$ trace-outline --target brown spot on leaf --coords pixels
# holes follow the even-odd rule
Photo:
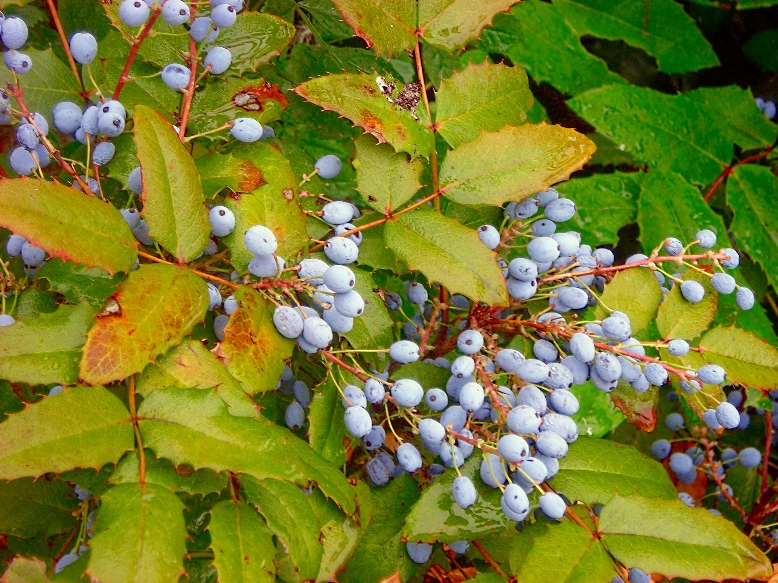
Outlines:
[[[109,298],[107,302],[106,306],[102,311],[97,314],[97,317],[100,318],[112,316],[121,316],[122,312],[120,304],[113,298]]]
[[[282,190],[282,195],[284,199],[288,201],[292,201],[294,198],[294,192],[291,188],[286,188]]]
[[[233,95],[232,100],[233,105],[246,111],[260,112],[264,110],[265,103],[271,99],[277,101],[285,110],[288,106],[288,99],[280,89],[278,85],[265,82],[264,84],[257,86],[247,87],[238,92]]]
[[[260,186],[265,183],[260,170],[252,162],[245,160],[240,164],[239,171],[240,177],[237,183],[237,187],[240,192],[251,192]]]
[[[419,104],[421,97],[421,84],[417,82],[405,85],[403,89],[396,98],[395,103],[402,109],[414,112]]]

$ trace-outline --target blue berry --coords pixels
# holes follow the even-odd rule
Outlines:
[[[431,388],[426,392],[425,399],[425,403],[430,410],[437,412],[446,409],[448,402],[448,397],[444,390],[437,388]]]
[[[572,218],[575,214],[577,209],[572,200],[564,198],[559,198],[548,203],[545,208],[545,216],[556,223],[564,222]]]
[[[730,248],[724,248],[720,250],[720,253],[728,256],[728,258],[721,261],[722,266],[728,269],[734,269],[738,267],[740,260],[739,254],[734,249]]]
[[[399,379],[392,386],[390,392],[397,405],[401,407],[416,407],[421,401],[424,396],[423,388],[415,380],[409,379]]]
[[[686,355],[689,351],[689,344],[685,340],[679,339],[673,339],[668,342],[668,351],[671,355],[680,357]]]
[[[255,255],[265,257],[270,256],[276,252],[278,245],[276,237],[272,230],[262,225],[256,225],[249,228],[244,234],[244,243],[248,251]]]
[[[711,231],[706,229],[700,231],[695,235],[695,239],[698,241],[698,245],[703,248],[712,248],[716,243],[716,234]]]
[[[684,427],[684,421],[682,416],[678,413],[672,413],[667,416],[665,422],[666,426],[672,431],[677,431]]]
[[[484,344],[484,339],[480,332],[476,330],[463,330],[457,339],[457,347],[462,353],[470,355],[475,354],[480,351]]]
[[[716,409],[716,417],[718,422],[726,429],[735,429],[740,423],[740,415],[736,408],[731,404],[727,402],[722,402]]]
[[[697,376],[703,383],[710,384],[722,384],[726,378],[726,373],[724,369],[717,365],[710,364],[702,367],[697,371]]]
[[[97,55],[97,42],[94,36],[86,32],[80,32],[73,35],[70,40],[70,49],[75,61],[83,65],[91,63]]]
[[[414,473],[420,469],[422,465],[422,459],[421,455],[414,445],[409,443],[404,443],[398,447],[396,453],[398,463],[403,470],[410,474]]]
[[[760,464],[762,460],[762,456],[760,451],[753,447],[748,447],[741,450],[740,455],[740,462],[744,467],[749,468],[755,468]]]
[[[744,287],[740,287],[737,291],[736,296],[736,302],[739,308],[743,310],[750,310],[754,306],[755,302],[755,298],[753,292],[748,288]]]
[[[209,212],[209,220],[211,227],[211,233],[217,237],[224,237],[230,234],[234,229],[236,220],[232,211],[226,207],[222,206],[214,206]]]
[[[95,165],[101,166],[109,163],[115,154],[115,147],[113,143],[107,141],[97,144],[92,154],[92,160]]]
[[[541,263],[546,263],[555,261],[560,255],[560,246],[552,237],[538,237],[531,240],[528,245],[527,250],[529,255],[532,260]]]
[[[452,488],[453,499],[457,505],[464,509],[471,507],[476,502],[478,495],[474,485],[468,477],[464,476],[459,476],[454,481]]]
[[[401,340],[393,343],[389,349],[389,354],[392,359],[403,364],[408,364],[415,362],[419,359],[419,346],[414,342],[407,340]]]
[[[198,17],[191,23],[189,34],[197,42],[203,42],[206,38],[206,34],[208,37],[208,42],[212,42],[218,36],[218,28],[212,25],[211,19],[208,17]]]
[[[213,74],[218,75],[225,72],[229,67],[231,63],[232,55],[230,51],[226,48],[217,46],[209,49],[204,61],[204,66],[211,66],[210,72]]]
[[[303,319],[297,311],[287,306],[279,306],[274,310],[273,319],[273,323],[280,334],[285,337],[291,339],[297,338],[303,331],[304,324]]]
[[[651,448],[651,452],[653,457],[658,460],[662,460],[666,458],[670,453],[671,449],[671,445],[668,441],[664,439],[660,439],[652,443]]]
[[[494,226],[486,224],[478,228],[478,234],[479,238],[489,249],[494,250],[500,244],[500,233]]]
[[[549,518],[559,520],[566,514],[566,506],[564,500],[557,494],[553,492],[546,492],[539,498],[540,506],[545,515]]]
[[[172,26],[180,25],[189,21],[190,17],[190,13],[188,5],[181,0],[166,0],[162,5],[162,16],[166,23]]]
[[[529,513],[529,502],[527,496],[520,486],[512,483],[505,487],[501,501],[502,508],[507,517],[518,522],[524,520]]]
[[[319,176],[324,179],[331,179],[337,176],[341,172],[342,166],[342,161],[335,155],[330,154],[322,157],[317,160],[314,166],[318,171]]]
[[[566,456],[568,451],[568,444],[564,439],[555,433],[550,431],[541,432],[536,441],[536,447],[539,452],[545,456],[553,458],[562,458]]]
[[[372,423],[370,415],[364,408],[355,406],[347,408],[344,414],[344,423],[347,430],[352,435],[357,438],[361,438],[367,435],[372,430]]]
[[[664,249],[669,255],[674,256],[680,255],[683,250],[683,243],[676,238],[671,237],[664,240],[663,245]]]
[[[3,61],[6,67],[17,74],[23,74],[28,73],[32,66],[32,59],[27,55],[14,50],[10,50],[3,53]]]
[[[125,125],[125,118],[117,114],[108,114],[98,118],[98,132],[107,137],[115,137],[119,135],[124,131]]]
[[[236,22],[237,12],[234,7],[228,4],[222,4],[214,8],[211,14],[211,19],[215,26],[221,29],[229,28]]]
[[[13,51],[22,47],[28,39],[28,28],[25,22],[20,18],[13,16],[9,16],[2,21],[2,32],[0,32],[0,37],[4,45],[9,49]]]
[[[164,67],[161,72],[161,77],[164,84],[172,90],[179,91],[187,88],[189,84],[191,76],[191,70],[181,64],[173,63]]]
[[[705,293],[704,287],[698,282],[691,280],[687,280],[682,283],[680,289],[684,298],[691,303],[697,303],[703,300]]]
[[[288,428],[294,431],[302,427],[305,421],[305,412],[301,404],[295,401],[294,401],[288,405],[285,411],[284,420]]]
[[[432,544],[407,542],[406,546],[407,552],[412,561],[418,564],[423,564],[427,562],[432,554],[433,548]]]
[[[351,239],[342,237],[333,237],[327,241],[324,247],[324,252],[328,259],[334,263],[341,265],[347,265],[355,262],[359,255],[359,247]]]
[[[139,0],[124,0],[119,7],[119,16],[121,20],[126,26],[133,27],[138,27],[143,25],[148,21],[150,14],[150,9],[146,2]]]

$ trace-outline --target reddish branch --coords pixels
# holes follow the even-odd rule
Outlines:
[[[773,439],[772,411],[766,409],[764,418],[766,426],[766,433],[764,451],[763,457],[762,478],[761,490],[764,495],[769,489],[769,485],[768,481],[769,473],[769,463]]]
[[[713,184],[704,197],[704,201],[708,201],[725,180],[734,170],[737,167],[744,164],[750,163],[763,158],[769,155],[773,149],[772,146],[768,146],[763,152],[748,157],[735,163],[731,166],[725,166],[724,170],[722,173]]]
[[[240,285],[211,274],[194,269],[190,269],[191,272],[203,278],[237,290],[240,288]],[[174,263],[160,258],[140,250],[138,250],[138,255],[155,262],[171,265],[177,265]]]
[[[189,40],[190,80],[184,96],[179,127],[179,138],[183,144],[185,141],[186,131],[191,109],[191,106],[195,90],[197,69],[198,68],[197,45],[194,39],[190,35]],[[191,17],[193,23],[196,11],[196,5],[192,3],[191,12]]]
[[[334,363],[355,375],[355,376],[365,383],[369,378],[363,374],[361,370],[357,369],[357,368],[347,364],[327,350],[321,350],[320,353],[328,360]]]
[[[80,88],[82,84],[77,66],[70,49],[68,40],[58,15],[58,11],[56,6],[54,0],[47,0],[48,7],[50,11],[52,19],[59,36],[64,49],[72,72]]]
[[[122,71],[115,90],[112,96],[113,99],[118,100],[124,86],[130,78],[129,73],[132,65],[137,55],[142,42],[146,39],[161,11],[159,5],[155,5],[152,11],[149,19],[144,27],[131,45],[127,60]]]

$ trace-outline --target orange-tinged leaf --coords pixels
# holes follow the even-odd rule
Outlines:
[[[46,250],[50,255],[92,267],[100,267],[112,273],[129,270],[137,258],[136,243],[131,231],[119,212],[109,204],[59,183],[26,178],[0,180],[0,227],[5,227],[24,237],[33,244]]]
[[[250,394],[274,390],[284,368],[284,360],[291,358],[294,342],[281,336],[276,330],[272,320],[274,306],[255,291],[247,287],[242,287],[235,294],[235,299],[240,302],[240,307],[232,315],[224,331],[225,338],[216,349],[216,354],[221,358],[229,372],[237,379],[243,383],[244,390]]]
[[[130,375],[141,371],[158,356],[179,343],[204,316],[208,306],[208,294],[205,282],[186,269],[171,265],[156,264],[152,265],[141,265],[138,270],[132,272],[114,297],[120,308],[113,313],[99,318],[88,334],[80,366],[80,378],[91,384],[101,384],[123,379]]]
[[[22,557],[16,557],[10,565],[8,569],[0,579],[0,583],[48,583],[49,581],[46,575],[46,566],[44,562],[37,559],[30,559]]]

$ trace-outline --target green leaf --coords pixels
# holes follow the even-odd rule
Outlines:
[[[44,279],[48,281],[50,290],[62,294],[68,302],[77,303],[85,301],[95,305],[102,306],[105,300],[116,292],[118,285],[117,278],[112,278],[108,272],[98,268],[90,268],[57,259],[53,259],[46,262],[36,273],[36,279]]]
[[[463,47],[470,41],[476,39],[483,28],[490,24],[496,13],[506,11],[516,0],[439,0],[435,2],[424,2],[418,4],[420,29],[422,37],[430,44],[438,46],[450,52]]]
[[[724,368],[727,374],[728,381],[764,390],[770,390],[778,386],[778,350],[764,341],[758,338],[751,333],[734,326],[727,327],[717,326],[706,333],[700,342],[701,356],[709,363],[716,364]]]
[[[180,345],[174,348],[155,364],[147,367],[137,381],[136,391],[145,397],[154,390],[172,387],[207,389],[213,388],[229,407],[230,414],[245,417],[258,417],[258,407],[243,390],[239,382],[231,376],[219,359],[200,342],[195,340],[187,340]]]
[[[354,269],[356,284],[354,288],[365,301],[365,308],[360,317],[354,319],[354,324],[352,330],[344,335],[352,347],[357,350],[372,350],[385,348],[389,346],[393,340],[393,323],[383,300],[374,290],[376,286],[370,273],[362,269]],[[366,357],[371,361],[374,367],[379,368],[385,366],[388,356],[384,353],[378,353],[374,354],[366,353]]]
[[[228,476],[224,474],[219,474],[207,469],[195,471],[190,467],[186,466],[176,467],[168,460],[154,458],[156,457],[147,453],[145,460],[145,477],[147,482],[153,483],[175,492],[186,492],[190,494],[199,494],[204,496],[210,493],[222,491],[228,485]],[[117,484],[138,483],[140,479],[140,462],[138,452],[134,450],[122,458],[110,478],[110,484]]]
[[[778,44],[778,29],[770,29],[758,32],[752,36],[743,46],[743,51],[746,56],[753,61],[758,63],[765,69],[772,71],[778,71],[778,55],[773,48]],[[767,0],[772,4],[775,0]]]
[[[734,524],[701,508],[690,508],[678,500],[653,500],[636,496],[626,497],[616,496],[605,506],[600,515],[598,527],[603,542],[613,556],[624,564],[640,568],[646,572],[659,573],[669,578],[682,577],[690,579],[729,579],[766,578],[774,574],[769,560]]]
[[[413,363],[399,366],[391,371],[391,380],[404,379],[411,379],[416,381],[426,389],[434,387],[441,387],[445,388],[447,382],[451,375],[449,370],[431,363],[422,361],[417,361]]]
[[[314,394],[308,415],[309,423],[309,442],[313,450],[335,466],[341,467],[348,461],[347,444],[354,440],[345,427],[340,393],[329,376],[325,382],[314,388]]]
[[[17,556],[13,560],[8,568],[0,579],[0,583],[49,583],[46,574],[46,566],[44,562],[38,559],[31,559]]]
[[[606,318],[610,313],[605,307],[626,313],[630,319],[633,336],[646,329],[654,319],[662,294],[660,286],[652,271],[646,267],[641,267],[618,272],[611,282],[607,284],[595,311],[596,318]]]
[[[500,129],[505,125],[519,126],[527,121],[527,113],[531,108],[533,103],[526,72],[519,67],[509,67],[502,64],[494,65],[485,60],[482,65],[471,65],[447,78],[442,80],[440,89],[436,94],[436,112],[435,117],[437,130],[454,149],[461,143],[472,141],[483,131],[492,132]]]
[[[647,254],[653,249],[661,245],[667,237],[675,237],[686,243],[694,241],[696,233],[702,229],[710,229],[722,238],[726,232],[722,218],[711,210],[697,188],[688,183],[682,175],[672,172],[652,172],[648,173],[641,183],[641,194],[638,215],[638,224],[640,228],[640,239]]]
[[[211,511],[211,519],[208,529],[211,534],[211,546],[215,555],[214,563],[218,573],[220,583],[259,583],[275,581],[275,567],[273,563],[276,553],[271,533],[256,510],[240,502],[225,500],[215,505]]]
[[[616,172],[612,174],[599,174],[584,178],[575,178],[557,187],[568,197],[575,201],[578,211],[571,221],[576,224],[577,230],[581,232],[583,241],[592,241],[600,245],[616,245],[619,240],[618,230],[623,226],[634,222],[637,216],[640,185],[643,175],[639,173],[628,173]]]
[[[521,535],[515,537],[510,556],[511,573],[522,583],[546,583],[550,581],[561,583],[600,583],[608,581],[616,575],[612,561],[601,542],[593,537],[591,533],[566,518],[558,525],[545,520],[539,520],[524,530]]]
[[[580,435],[587,435],[594,438],[600,438],[617,428],[625,419],[621,411],[614,406],[608,394],[597,389],[590,381],[583,385],[570,387],[571,392],[577,397],[579,404],[579,411],[571,418],[576,422]]]
[[[479,495],[475,504],[466,511],[453,501],[452,484],[458,476],[454,470],[448,470],[431,485],[424,489],[419,499],[413,506],[405,521],[404,535],[409,541],[430,543],[437,542],[450,542],[465,539],[470,540],[497,530],[508,528],[512,524],[502,511],[500,502],[502,494],[499,489],[494,489],[484,484],[479,475],[482,457],[474,454],[460,469],[460,474],[471,479]]]
[[[81,350],[86,341],[87,332],[94,321],[96,309],[88,304],[81,304],[74,306],[62,305],[54,313],[43,314],[28,320],[21,319],[11,326],[5,327],[0,335],[0,376],[12,382],[25,382],[30,384],[73,383],[78,379],[78,364],[81,357]]]
[[[135,241],[131,231],[119,212],[109,204],[59,183],[26,178],[1,180],[0,185],[0,226],[12,229],[14,233],[24,236],[30,242],[44,249],[52,256],[93,267],[102,268],[112,273],[129,270],[138,258]]]
[[[582,437],[571,446],[567,457],[560,460],[560,472],[550,481],[556,491],[575,501],[579,500],[590,506],[597,504],[607,504],[614,496],[638,494],[647,498],[657,498],[672,499],[676,498],[676,491],[663,466],[632,447],[605,440]]]
[[[148,35],[139,46],[139,55],[149,62],[163,67],[171,63],[181,62],[181,55],[188,53],[189,45],[187,35],[181,34],[180,27],[167,24],[163,17],[158,17]],[[113,52],[111,56],[118,57],[126,54],[127,46],[134,41],[138,33],[138,29],[124,25],[119,15],[119,5],[115,3],[103,4],[106,15],[110,20],[113,29],[121,34],[125,43],[119,44],[116,40],[99,42],[98,60],[92,62],[92,67],[105,55],[100,52],[109,50]],[[128,83],[128,88],[136,83]]]
[[[91,384],[99,384],[123,379],[141,370],[158,356],[179,343],[205,315],[208,305],[208,296],[205,282],[186,269],[170,265],[155,264],[141,266],[131,273],[121,286],[116,298],[119,310],[99,318],[89,331],[80,366],[80,378]]]
[[[411,114],[418,110],[418,104],[409,110],[403,108],[396,102],[390,102],[379,88],[374,75],[345,73],[338,75],[329,75],[313,79],[297,87],[293,90],[305,99],[329,111],[334,111],[374,136],[382,143],[387,142],[398,152],[406,152],[414,158],[420,156],[427,157],[434,150],[434,138],[430,129],[415,120]],[[391,97],[395,98],[403,90],[398,81],[398,86]]]
[[[416,41],[415,30],[417,12],[415,4],[406,0],[394,0],[387,2],[372,0],[334,0],[334,4],[343,15],[344,21],[353,27],[357,35],[365,41],[368,47],[373,47],[377,54],[393,55],[408,50],[413,47]]]
[[[155,391],[139,407],[140,426],[144,444],[154,450],[159,456],[167,458],[177,465],[188,464],[196,468],[209,468],[215,471],[229,470],[246,473],[260,479],[271,478],[292,481],[305,487],[312,480],[330,497],[350,514],[355,510],[353,491],[344,477],[337,469],[311,450],[305,442],[295,437],[287,430],[264,420],[233,416],[228,413],[226,405],[214,392],[195,389],[168,389]]]
[[[183,514],[184,506],[177,496],[165,488],[154,484],[136,484],[120,484],[104,494],[95,526],[96,533],[90,542],[90,552],[87,572],[93,579],[105,583],[131,583],[137,581],[153,581],[157,583],[177,583],[183,572],[183,558],[186,551],[185,543],[187,536]]]
[[[656,58],[659,70],[668,74],[694,71],[719,65],[716,54],[696,25],[692,17],[686,14],[682,6],[671,0],[651,0],[650,5],[627,1],[617,2],[606,0],[558,0],[553,3],[580,36],[590,35],[609,40],[623,40],[628,44],[642,49]]]
[[[636,158],[654,168],[678,172],[695,184],[706,184],[714,180],[731,161],[734,153],[731,138],[720,124],[710,123],[710,114],[695,101],[683,95],[668,95],[648,88],[622,85],[615,85],[588,91],[575,97],[567,102],[571,108],[599,131]]]
[[[213,200],[225,187],[237,194],[243,194],[253,191],[264,183],[261,171],[250,161],[237,157],[233,154],[220,154],[212,151],[208,156],[199,158],[195,162],[202,179],[202,183],[205,197]]]
[[[48,537],[63,532],[76,524],[74,513],[80,505],[72,487],[62,480],[24,478],[0,484],[0,532],[17,537],[28,537],[37,536]]]
[[[284,360],[291,357],[295,342],[278,334],[272,320],[274,305],[254,290],[245,286],[236,291],[235,298],[241,306],[232,314],[224,331],[225,339],[219,344],[216,353],[230,374],[242,383],[245,391],[252,395],[261,392],[274,390],[284,368]]]
[[[256,142],[250,145],[243,145],[235,151],[235,155],[246,160],[260,170],[263,183],[257,188],[235,199],[229,198],[225,204],[235,213],[236,225],[232,233],[223,240],[230,249],[232,265],[239,271],[245,271],[253,255],[246,249],[243,239],[245,231],[252,226],[260,224],[273,230],[279,243],[277,254],[289,262],[307,245],[308,238],[305,226],[305,217],[299,205],[295,175],[289,162],[276,146],[263,142]]]
[[[231,65],[228,71],[229,75],[240,76],[249,71],[255,71],[259,66],[268,62],[293,40],[295,33],[295,26],[271,14],[254,12],[246,12],[239,15],[234,25],[230,27],[219,31],[218,40],[218,45],[228,49],[232,55]]]
[[[32,320],[43,314],[50,314],[57,310],[58,305],[53,294],[44,292],[37,287],[28,287],[19,294],[15,310],[12,315],[18,320]]]
[[[657,410],[657,403],[659,396],[659,391],[649,391],[642,393],[637,393],[630,384],[620,380],[617,387],[607,395],[614,404],[625,415],[630,424],[645,432],[652,432],[656,427],[658,415]]]
[[[149,235],[182,263],[197,258],[210,242],[210,227],[199,173],[190,153],[168,121],[159,113],[145,106],[137,106],[134,117],[134,138],[143,175],[143,216],[149,227]]]
[[[595,149],[594,145],[589,139],[572,129],[540,123],[536,125],[528,124],[518,127],[509,126],[492,133],[481,133],[476,139],[461,146],[446,156],[440,171],[440,187],[447,198],[462,204],[489,204],[498,206],[510,201],[517,201],[566,179],[588,161]]]
[[[683,339],[691,342],[703,333],[713,321],[716,311],[718,295],[712,287],[708,276],[689,269],[684,276],[685,280],[698,281],[705,289],[705,295],[702,301],[695,303],[688,302],[681,294],[680,285],[675,285],[665,297],[657,312],[656,324],[662,339]]]
[[[423,185],[419,182],[424,165],[419,159],[409,160],[407,156],[395,153],[389,145],[376,144],[374,139],[362,135],[355,143],[356,149],[356,158],[354,162],[357,178],[357,189],[367,203],[379,213],[387,214],[408,202]]]
[[[0,479],[11,480],[27,476],[36,477],[48,472],[61,472],[75,468],[97,468],[108,463],[114,463],[127,451],[133,448],[134,437],[129,413],[119,399],[102,387],[69,387],[55,397],[48,397],[16,414],[11,415],[0,426]]]
[[[537,0],[527,0],[512,7],[510,15],[498,15],[494,20],[494,26],[482,31],[482,41],[476,45],[492,53],[505,53],[515,64],[523,66],[536,83],[549,82],[565,94],[573,95],[609,84],[624,83],[624,79],[609,70],[605,62],[588,52],[582,44],[578,35],[563,17],[557,6]]]
[[[737,167],[727,181],[727,202],[734,214],[731,231],[738,244],[752,259],[762,266],[767,278],[774,288],[778,288],[778,219],[773,210],[778,202],[778,178],[766,167],[748,164]]]
[[[386,245],[408,264],[411,270],[420,270],[429,280],[438,282],[445,286],[453,293],[460,293],[474,300],[498,305],[507,303],[507,292],[502,274],[496,263],[496,254],[481,243],[476,231],[463,226],[456,221],[422,207],[386,222],[384,233]]]

